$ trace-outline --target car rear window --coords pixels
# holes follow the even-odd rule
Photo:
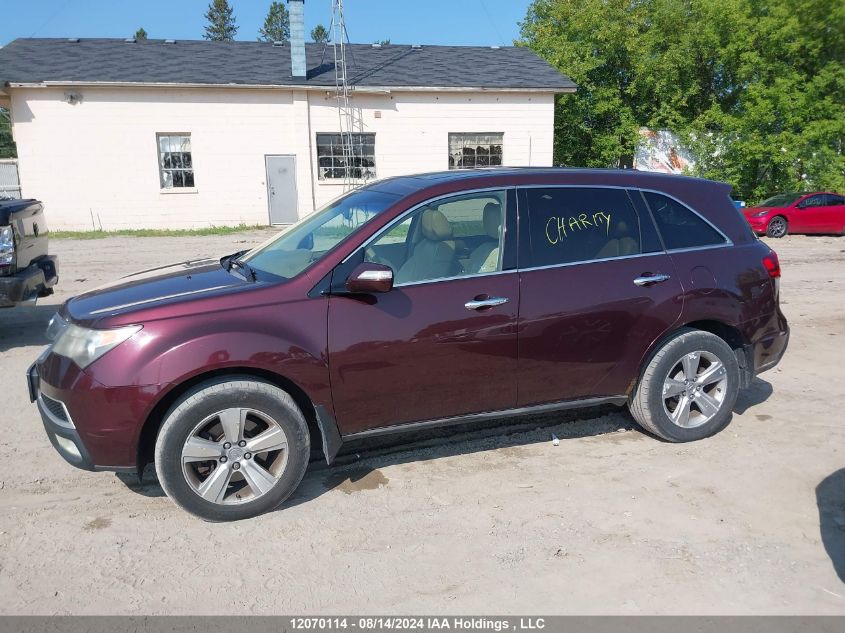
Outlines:
[[[700,216],[684,205],[664,195],[651,192],[642,192],[651,209],[667,250],[702,247],[720,245],[726,242],[725,237]]]
[[[520,262],[520,267],[539,267],[635,255],[642,253],[642,243],[639,219],[625,191],[621,189],[580,187],[561,187],[557,188],[525,188],[529,211],[529,262]]]

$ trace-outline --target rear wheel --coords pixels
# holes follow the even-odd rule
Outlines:
[[[185,395],[167,414],[156,442],[155,466],[160,483],[169,497],[188,512],[210,521],[224,521],[248,518],[274,509],[292,494],[304,475],[308,461],[310,442],[306,421],[291,397],[276,386],[248,377],[228,377],[204,383]]]
[[[687,329],[681,331],[662,346],[649,362],[629,402],[629,407],[636,421],[647,430],[664,439],[675,442],[693,441],[713,435],[729,424],[739,388],[739,367],[735,353],[724,340],[708,332]]]
[[[785,236],[788,231],[788,221],[782,216],[776,216],[769,221],[766,230],[766,236],[773,238],[780,238]]]

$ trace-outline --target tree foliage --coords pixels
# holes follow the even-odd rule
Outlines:
[[[134,34],[134,38],[139,41],[148,39],[148,34],[144,28],[140,27]]]
[[[310,35],[313,42],[318,43],[326,43],[330,40],[330,35],[328,31],[322,24],[319,24],[313,28]]]
[[[285,41],[289,41],[290,36],[289,15],[284,3],[279,1],[273,1],[270,6],[263,25],[259,30],[259,35],[258,40],[268,42]]]
[[[212,0],[209,5],[205,15],[205,17],[208,23],[205,27],[204,39],[214,41],[233,41],[238,29],[232,8],[229,4],[227,0]]]
[[[0,107],[0,158],[16,158],[16,147],[12,137],[9,111]]]
[[[588,166],[630,166],[641,126],[673,130],[684,139],[697,157],[697,174],[731,182],[738,197],[755,201],[776,190],[845,189],[845,3],[835,0],[533,0],[522,26],[521,41],[569,76],[580,86],[576,94],[561,96],[556,107],[555,162]]]

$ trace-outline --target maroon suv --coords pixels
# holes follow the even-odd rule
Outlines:
[[[162,488],[182,508],[210,520],[243,519],[275,508],[293,492],[305,473],[311,445],[320,446],[329,464],[348,440],[445,425],[607,403],[625,405],[644,428],[665,440],[680,442],[706,438],[728,425],[738,391],[779,361],[788,343],[788,325],[778,305],[779,264],[775,253],[757,239],[730,199],[728,185],[704,180],[629,171],[538,169],[499,169],[440,173],[387,179],[347,194],[253,250],[150,270],[68,300],[47,330],[52,342],[28,372],[29,388],[53,445],[68,462],[88,470],[134,471],[153,459]]]

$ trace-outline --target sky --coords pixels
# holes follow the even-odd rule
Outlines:
[[[151,39],[201,39],[205,22],[203,16],[210,0],[0,0],[0,45],[4,45],[19,37],[130,37],[141,26]],[[396,44],[509,45],[520,33],[518,22],[524,18],[530,0],[345,0],[346,23],[350,41],[354,43],[369,43],[387,39]],[[255,40],[271,0],[230,0],[239,28],[236,40]],[[305,0],[306,34],[319,22],[328,28],[331,19],[332,0]]]

